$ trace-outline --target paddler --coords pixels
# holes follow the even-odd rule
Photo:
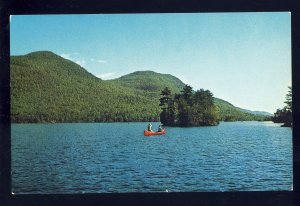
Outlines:
[[[148,125],[148,131],[151,131],[152,133],[152,124],[150,122]]]
[[[158,132],[161,132],[163,130],[162,125],[159,125],[158,130]]]

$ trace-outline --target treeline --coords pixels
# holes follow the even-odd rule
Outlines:
[[[236,107],[231,104],[230,103],[220,99],[214,97],[216,106],[219,108],[219,115],[220,121],[230,122],[237,121],[271,121],[271,116],[255,114],[248,112],[247,112],[242,109]]]
[[[217,125],[219,122],[219,111],[214,102],[213,94],[209,90],[205,90],[201,89],[193,93],[192,87],[186,84],[180,94],[172,95],[171,91],[167,87],[162,91],[160,101],[160,106],[162,110],[160,114],[160,120],[163,125],[168,126],[180,126],[184,127],[195,126],[206,126]]]
[[[288,87],[289,89],[288,93],[286,95],[286,99],[285,103],[286,105],[285,107],[281,109],[277,109],[277,111],[275,112],[273,117],[272,120],[274,123],[283,123],[283,126],[288,127],[292,127],[292,87]]]
[[[174,92],[179,93],[185,85],[179,79],[171,75],[157,73],[150,71],[141,71],[132,73],[124,76],[118,79],[105,81],[98,78],[89,73],[82,67],[51,52],[36,52],[21,56],[11,56],[11,121],[17,123],[58,122],[139,122],[160,121],[161,108],[159,108],[161,91],[167,86]],[[183,118],[188,118],[187,125],[192,124],[215,124],[206,120],[209,115],[209,109],[199,120],[197,115],[191,113],[189,110],[197,108],[200,113],[202,109],[200,105],[196,100],[197,95],[207,94],[203,91],[199,91],[196,96],[192,95],[193,102],[191,106],[186,94],[177,95],[176,99],[172,100],[181,107],[176,110],[183,120],[179,120],[184,122]],[[214,107],[219,108],[219,120],[255,120],[259,116],[243,112],[229,103],[217,98],[209,97],[210,101],[214,101]],[[190,117],[195,119],[190,122]],[[183,113],[188,110],[187,114]]]
[[[11,121],[17,123],[57,122],[124,122],[147,121],[159,121],[159,114],[160,110],[157,104],[158,100],[150,99],[130,88],[121,86],[115,83],[99,79],[94,76],[78,65],[72,62],[50,52],[37,52],[23,56],[11,58]]]
[[[111,113],[110,114],[97,116],[97,117],[93,115],[85,116],[87,115],[72,115],[68,114],[67,116],[57,115],[42,114],[40,115],[13,115],[11,121],[14,123],[65,123],[67,122],[71,123],[90,122],[101,122],[105,123],[105,122],[109,123],[114,122],[158,122],[160,118],[156,117],[142,117],[129,115],[123,114],[125,115],[115,115]]]

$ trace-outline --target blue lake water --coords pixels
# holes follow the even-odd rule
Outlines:
[[[12,124],[12,193],[24,193],[84,193],[163,192],[167,191],[171,192],[232,191],[246,191],[291,190],[292,186],[292,130],[270,122],[221,122],[219,126],[209,127],[177,128],[167,128],[167,135],[144,137],[143,130],[147,127],[147,123],[81,123],[59,124]],[[153,128],[157,128],[159,123],[153,123]]]

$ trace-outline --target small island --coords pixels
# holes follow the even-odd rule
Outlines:
[[[201,89],[193,93],[192,87],[186,84],[180,94],[176,94],[172,95],[171,91],[167,87],[162,91],[160,101],[160,106],[162,110],[160,114],[160,120],[163,125],[168,126],[178,126],[182,127],[199,126],[211,126],[219,124],[219,110],[214,101],[213,94],[208,90]]]

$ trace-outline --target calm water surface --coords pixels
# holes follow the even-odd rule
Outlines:
[[[214,127],[176,128],[167,128],[167,134],[163,136],[144,137],[143,132],[148,123],[83,123],[61,124],[12,124],[12,192],[17,193],[92,193],[123,192],[174,192],[209,191],[246,191],[291,190],[292,184],[292,130],[270,122],[223,122],[219,125]],[[159,123],[154,123],[152,128],[157,128]]]

